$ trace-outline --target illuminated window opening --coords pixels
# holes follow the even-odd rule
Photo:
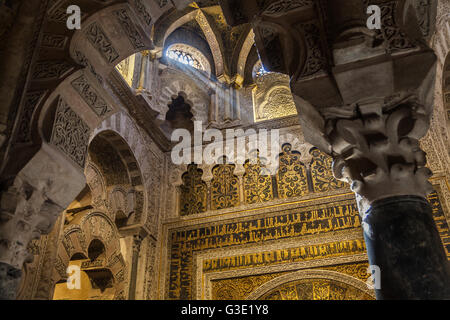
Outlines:
[[[210,64],[204,55],[197,49],[191,46],[184,44],[175,44],[171,46],[166,50],[166,57],[170,59],[178,62],[182,64],[190,66],[198,70],[204,71],[210,74],[211,70]]]

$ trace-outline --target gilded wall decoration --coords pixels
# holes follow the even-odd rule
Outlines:
[[[234,174],[235,165],[231,164],[221,164],[214,167],[212,171],[213,178],[211,182],[211,209],[216,210],[228,208],[237,206],[239,203],[239,180]]]
[[[265,274],[261,275],[244,277],[240,278],[236,278],[221,280],[212,281],[212,300],[244,300],[257,288],[271,280],[280,276],[287,273],[281,273]]]
[[[290,79],[287,75],[267,72],[263,69],[261,63],[256,63],[254,71],[257,86],[252,91],[254,115],[255,122],[259,122],[274,119],[297,115],[297,111],[289,84]]]
[[[285,117],[297,114],[297,110],[289,87],[278,87],[271,88],[266,94],[264,101],[260,104],[256,106],[255,113],[256,121],[260,121],[273,119]]]
[[[261,163],[261,159],[258,157],[255,161],[247,160],[244,165],[245,173],[243,177],[244,193],[245,203],[250,204],[265,202],[273,200],[274,196],[273,192],[272,179],[271,175],[264,175],[263,168]]]
[[[192,299],[193,254],[197,252],[220,248],[235,247],[255,243],[266,243],[273,240],[288,239],[310,235],[316,235],[345,230],[357,229],[361,227],[359,214],[355,200],[344,200],[337,203],[333,206],[306,207],[281,211],[271,217],[261,217],[254,220],[232,220],[207,226],[193,227],[189,229],[176,229],[171,231],[169,238],[170,251],[169,256],[170,265],[167,296],[170,299]],[[346,240],[288,249],[253,253],[214,259],[205,260],[201,266],[204,273],[217,272],[224,272],[287,263],[306,261],[330,257],[338,257],[366,253],[365,244],[362,239]],[[429,199],[441,238],[448,253],[449,233],[442,206],[436,194],[432,194]],[[319,268],[349,275],[362,281],[367,280],[367,264],[361,263],[357,265],[344,265],[324,267]],[[237,293],[229,288],[221,291],[220,295],[224,296]],[[214,294],[219,295],[218,290]],[[346,299],[353,294],[349,294]]]
[[[182,176],[183,184],[180,188],[181,193],[180,200],[180,214],[183,216],[201,213],[207,211],[207,187],[206,182],[202,181],[202,177],[203,171],[196,166],[198,165],[188,165],[188,171]]]
[[[370,275],[371,274],[367,272],[368,270],[369,264],[370,263],[367,262],[363,263],[348,264],[325,267],[320,267],[319,269],[335,271],[341,273],[349,275],[362,281],[365,282],[369,279]]]
[[[281,199],[299,196],[302,196],[309,193],[306,169],[304,164],[300,160],[301,154],[296,151],[292,151],[292,147],[289,143],[282,146],[282,152],[279,157],[279,168],[276,175],[278,194]]]
[[[437,228],[441,238],[448,260],[450,260],[450,231],[441,202],[439,198],[438,192],[433,192],[428,196],[428,200],[431,204],[433,217],[436,223]]]
[[[273,265],[283,263],[290,263],[320,259],[327,257],[335,257],[366,253],[365,243],[363,239],[357,239],[359,240],[340,241],[329,243],[311,245],[303,247],[253,253],[237,256],[207,260],[204,261],[203,266],[204,272],[216,272],[234,270],[245,268],[252,268]]]
[[[332,172],[332,158],[322,152],[318,148],[313,148],[310,152],[313,158],[311,162],[310,168],[313,187],[314,192],[326,192],[338,189],[345,187],[345,183],[337,180],[334,176]]]
[[[58,104],[50,143],[57,147],[68,156],[83,169],[85,162],[89,139],[90,130],[86,123],[60,98]]]
[[[350,285],[329,279],[304,279],[284,284],[264,295],[260,300],[374,300],[371,296]]]
[[[282,211],[271,217],[266,216],[243,221],[233,220],[202,227],[195,227],[185,230],[172,230],[169,239],[170,257],[169,285],[167,295],[169,299],[191,299],[192,267],[193,253],[197,251],[235,246],[254,243],[262,243],[273,240],[282,239],[290,239],[307,235],[319,234],[341,230],[346,230],[360,227],[360,219],[355,200],[345,200],[331,207],[319,206],[293,209]],[[283,258],[280,254],[276,258]]]
[[[287,271],[285,272],[280,272],[233,278],[216,280],[211,281],[212,300],[246,300],[253,291],[271,280],[295,271]],[[369,264],[367,263],[353,263],[351,264],[340,265],[325,267],[321,267],[316,269],[330,270],[349,275],[362,281],[366,282],[370,275],[367,271]]]

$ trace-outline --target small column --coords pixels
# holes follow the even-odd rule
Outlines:
[[[245,202],[244,184],[244,180],[243,176],[245,175],[245,169],[243,165],[241,164],[237,164],[235,170],[234,169],[234,174],[238,177],[239,181],[239,194],[240,204],[244,204]]]
[[[209,180],[205,181],[205,182],[207,186],[207,211],[210,211],[212,206],[211,201],[212,197],[211,199],[211,180]]]
[[[233,88],[235,99],[234,98],[235,108],[235,120],[241,120],[241,102],[240,104],[241,97],[241,93],[240,89],[235,88],[234,90]]]
[[[141,66],[140,70],[138,86],[137,91],[140,92],[144,91],[147,87],[147,83],[148,61],[149,52],[148,51],[144,51],[142,52],[141,53]]]
[[[223,88],[223,92],[224,102],[223,100],[224,108],[224,121],[232,121],[232,96],[231,89],[229,88]]]
[[[209,123],[214,123],[218,122],[218,103],[217,99],[218,99],[216,90],[218,89],[214,86],[214,87],[210,89],[210,97],[209,116]]]
[[[132,256],[131,275],[130,279],[129,296],[129,300],[135,300],[136,292],[137,271],[138,269],[139,256],[141,245],[143,238],[141,235],[133,235],[133,240],[132,249],[133,251]]]

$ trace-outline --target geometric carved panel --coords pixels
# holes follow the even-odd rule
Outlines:
[[[51,139],[51,143],[56,146],[81,167],[83,168],[85,164],[85,160],[87,152],[90,130],[84,121],[60,98],[58,102]]]
[[[105,116],[113,110],[90,84],[87,80],[83,74],[71,83],[73,87],[80,95],[83,99],[99,117]]]
[[[119,55],[109,39],[99,25],[94,22],[88,28],[86,32],[87,38],[90,42],[100,53],[105,59],[109,63],[114,62],[119,56]]]

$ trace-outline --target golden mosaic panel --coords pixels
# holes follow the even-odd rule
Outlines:
[[[262,65],[259,61],[254,67],[253,72],[256,84],[255,88],[252,91],[252,95],[254,115],[255,122],[259,122],[286,117],[294,115],[297,115],[297,111],[290,87],[290,79],[288,75],[264,71],[261,69]]]
[[[171,230],[169,241],[170,252],[169,257],[170,262],[168,299],[192,299],[192,261],[194,252],[212,249],[229,247],[255,243],[262,243],[273,240],[290,239],[307,235],[320,234],[342,230],[347,230],[361,227],[360,219],[355,200],[343,200],[333,206],[318,206],[284,210],[271,217],[262,216],[251,219],[223,221],[212,225],[192,227],[188,229]]]
[[[136,55],[133,55],[129,57],[120,62],[116,67],[116,69],[121,75],[130,87],[132,87],[132,84],[134,75],[135,61]]]

